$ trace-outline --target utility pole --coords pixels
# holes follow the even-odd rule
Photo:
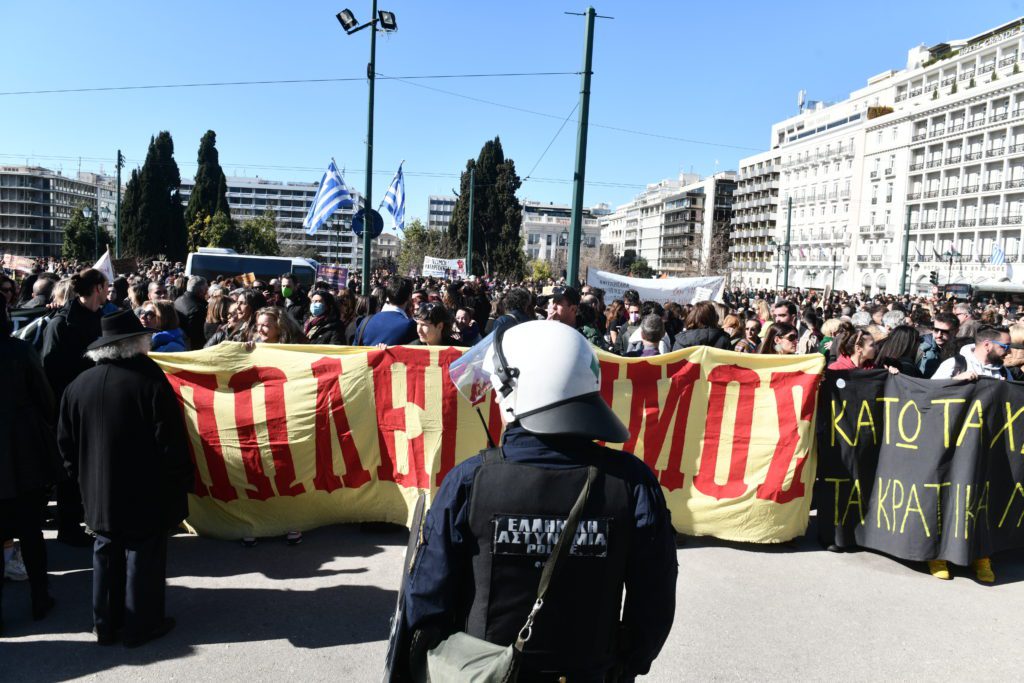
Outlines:
[[[583,204],[585,185],[585,175],[592,66],[594,20],[597,15],[593,7],[588,7],[584,14],[586,18],[584,59],[578,128],[575,169],[573,183],[573,198],[570,223],[566,280],[569,286],[576,287],[579,274],[580,243],[582,234]]]
[[[906,215],[902,255],[902,269],[900,283],[900,296],[907,294],[908,267],[910,232],[911,208],[909,204],[906,211]]]
[[[363,236],[362,291],[363,296],[369,296],[370,292],[371,252],[372,239],[370,238],[372,202],[373,147],[374,117],[375,71],[375,54],[377,26],[371,23],[378,17],[377,6],[377,0],[373,0],[371,17],[370,60],[367,68],[368,86],[368,113],[366,159],[366,174],[364,199],[365,203],[365,215]]]
[[[475,167],[470,169],[470,181],[468,211],[468,228],[467,251],[467,263],[466,268],[468,276],[473,275],[473,247],[474,225],[474,197],[475,175]]]
[[[783,290],[788,289],[790,261],[791,237],[792,198],[790,195],[787,200],[787,215],[786,236],[783,248],[784,254]]]
[[[116,170],[117,172],[117,190],[115,224],[115,258],[121,258],[120,238],[121,232],[120,216],[121,202],[121,171],[125,163],[124,155],[118,149],[117,154]]]

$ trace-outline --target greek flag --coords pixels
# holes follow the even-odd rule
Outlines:
[[[395,176],[382,201],[381,206],[385,208],[392,214],[395,227],[404,232],[404,217],[405,197],[404,180],[401,163]]]
[[[314,235],[322,223],[326,220],[341,206],[351,207],[353,203],[348,189],[333,160],[332,160],[322,179],[306,218],[303,223],[308,235]]]
[[[994,243],[990,261],[992,265],[1003,265],[1006,263],[1005,252],[999,243]]]

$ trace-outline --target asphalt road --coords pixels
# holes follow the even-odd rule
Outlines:
[[[115,680],[301,680],[376,681],[380,677],[389,619],[396,597],[406,533],[367,532],[356,526],[336,526],[306,533],[304,544],[289,548],[282,539],[265,539],[256,547],[179,535],[169,541],[168,613],[178,619],[178,627],[165,638],[135,650],[97,646],[91,635],[91,553],[48,541],[56,610],[43,622],[30,621],[27,584],[4,583],[5,637],[0,638],[0,681]],[[811,537],[778,546],[753,546],[692,537],[678,552],[680,568],[675,626],[647,681],[937,679],[1007,680],[1019,676],[1021,608],[1024,603],[1024,551],[995,556],[996,585],[984,586],[962,568],[949,583],[932,579],[919,564],[901,562],[870,552],[835,554],[824,552]]]

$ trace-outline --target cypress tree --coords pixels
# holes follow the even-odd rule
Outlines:
[[[515,170],[514,160],[505,158],[499,136],[484,144],[477,159],[468,160],[460,182],[460,195],[455,205],[448,235],[461,255],[466,252],[468,229],[468,210],[470,170],[475,168],[473,264],[482,266],[482,272],[516,278],[523,276],[525,264],[521,235],[522,210],[516,192],[522,184]]]
[[[141,170],[133,171],[122,206],[122,222],[124,247],[128,255],[147,258],[162,255],[172,260],[184,260],[187,250],[187,235],[180,195],[180,173],[173,156],[173,141],[170,133],[163,131],[151,139],[146,159]]]
[[[201,139],[198,152],[198,166],[195,178],[195,183],[185,213],[185,223],[190,226],[198,216],[214,216],[220,211],[230,218],[230,211],[226,195],[226,177],[219,163],[219,153],[216,147],[216,133],[212,130],[208,130]]]

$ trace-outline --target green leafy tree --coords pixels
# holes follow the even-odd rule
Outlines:
[[[206,237],[212,218],[201,210],[187,226],[187,244],[189,252],[197,252],[199,247],[207,246]]]
[[[207,224],[203,234],[206,246],[235,249],[237,251],[243,251],[242,235],[236,223],[224,212],[217,212]]]
[[[188,246],[188,236],[179,191],[181,179],[178,167],[173,157],[173,140],[169,132],[163,131],[151,139],[145,162],[140,170],[134,171],[126,189],[126,199],[122,204],[122,233],[123,249],[128,256],[147,257],[163,255],[172,260],[184,261]]]
[[[629,272],[631,276],[639,278],[650,278],[656,273],[649,265],[646,259],[642,257],[637,257],[631,264],[629,268]]]
[[[240,245],[244,253],[258,255],[275,256],[280,255],[281,250],[277,240],[276,221],[276,216],[274,212],[268,211],[260,216],[245,221],[239,226],[240,240]]]
[[[407,273],[413,270],[420,270],[425,256],[431,256],[439,258],[458,258],[459,252],[446,231],[438,230],[432,230],[424,226],[418,218],[407,225],[401,238],[402,242],[397,261],[398,273]]]
[[[521,246],[521,232],[522,212],[516,193],[522,183],[515,170],[514,160],[505,158],[499,137],[484,144],[477,159],[468,161],[461,178],[460,195],[455,205],[448,234],[458,253],[466,252],[469,220],[468,210],[470,171],[475,170],[473,255],[474,271],[518,278],[525,273],[525,256]]]
[[[548,261],[540,259],[535,259],[529,264],[529,271],[531,274],[531,278],[535,281],[541,281],[549,279],[553,277],[553,273],[551,265]]]
[[[226,194],[227,188],[225,175],[219,163],[219,153],[216,147],[216,133],[209,129],[201,139],[198,152],[198,166],[195,178],[195,182],[185,213],[185,222],[190,225],[201,215],[212,216],[221,211],[230,218],[231,216]]]
[[[65,226],[62,248],[62,258],[86,261],[95,258],[96,251],[95,232],[97,219],[95,215],[90,219],[85,218],[81,207],[77,207],[73,210],[71,218]]]

